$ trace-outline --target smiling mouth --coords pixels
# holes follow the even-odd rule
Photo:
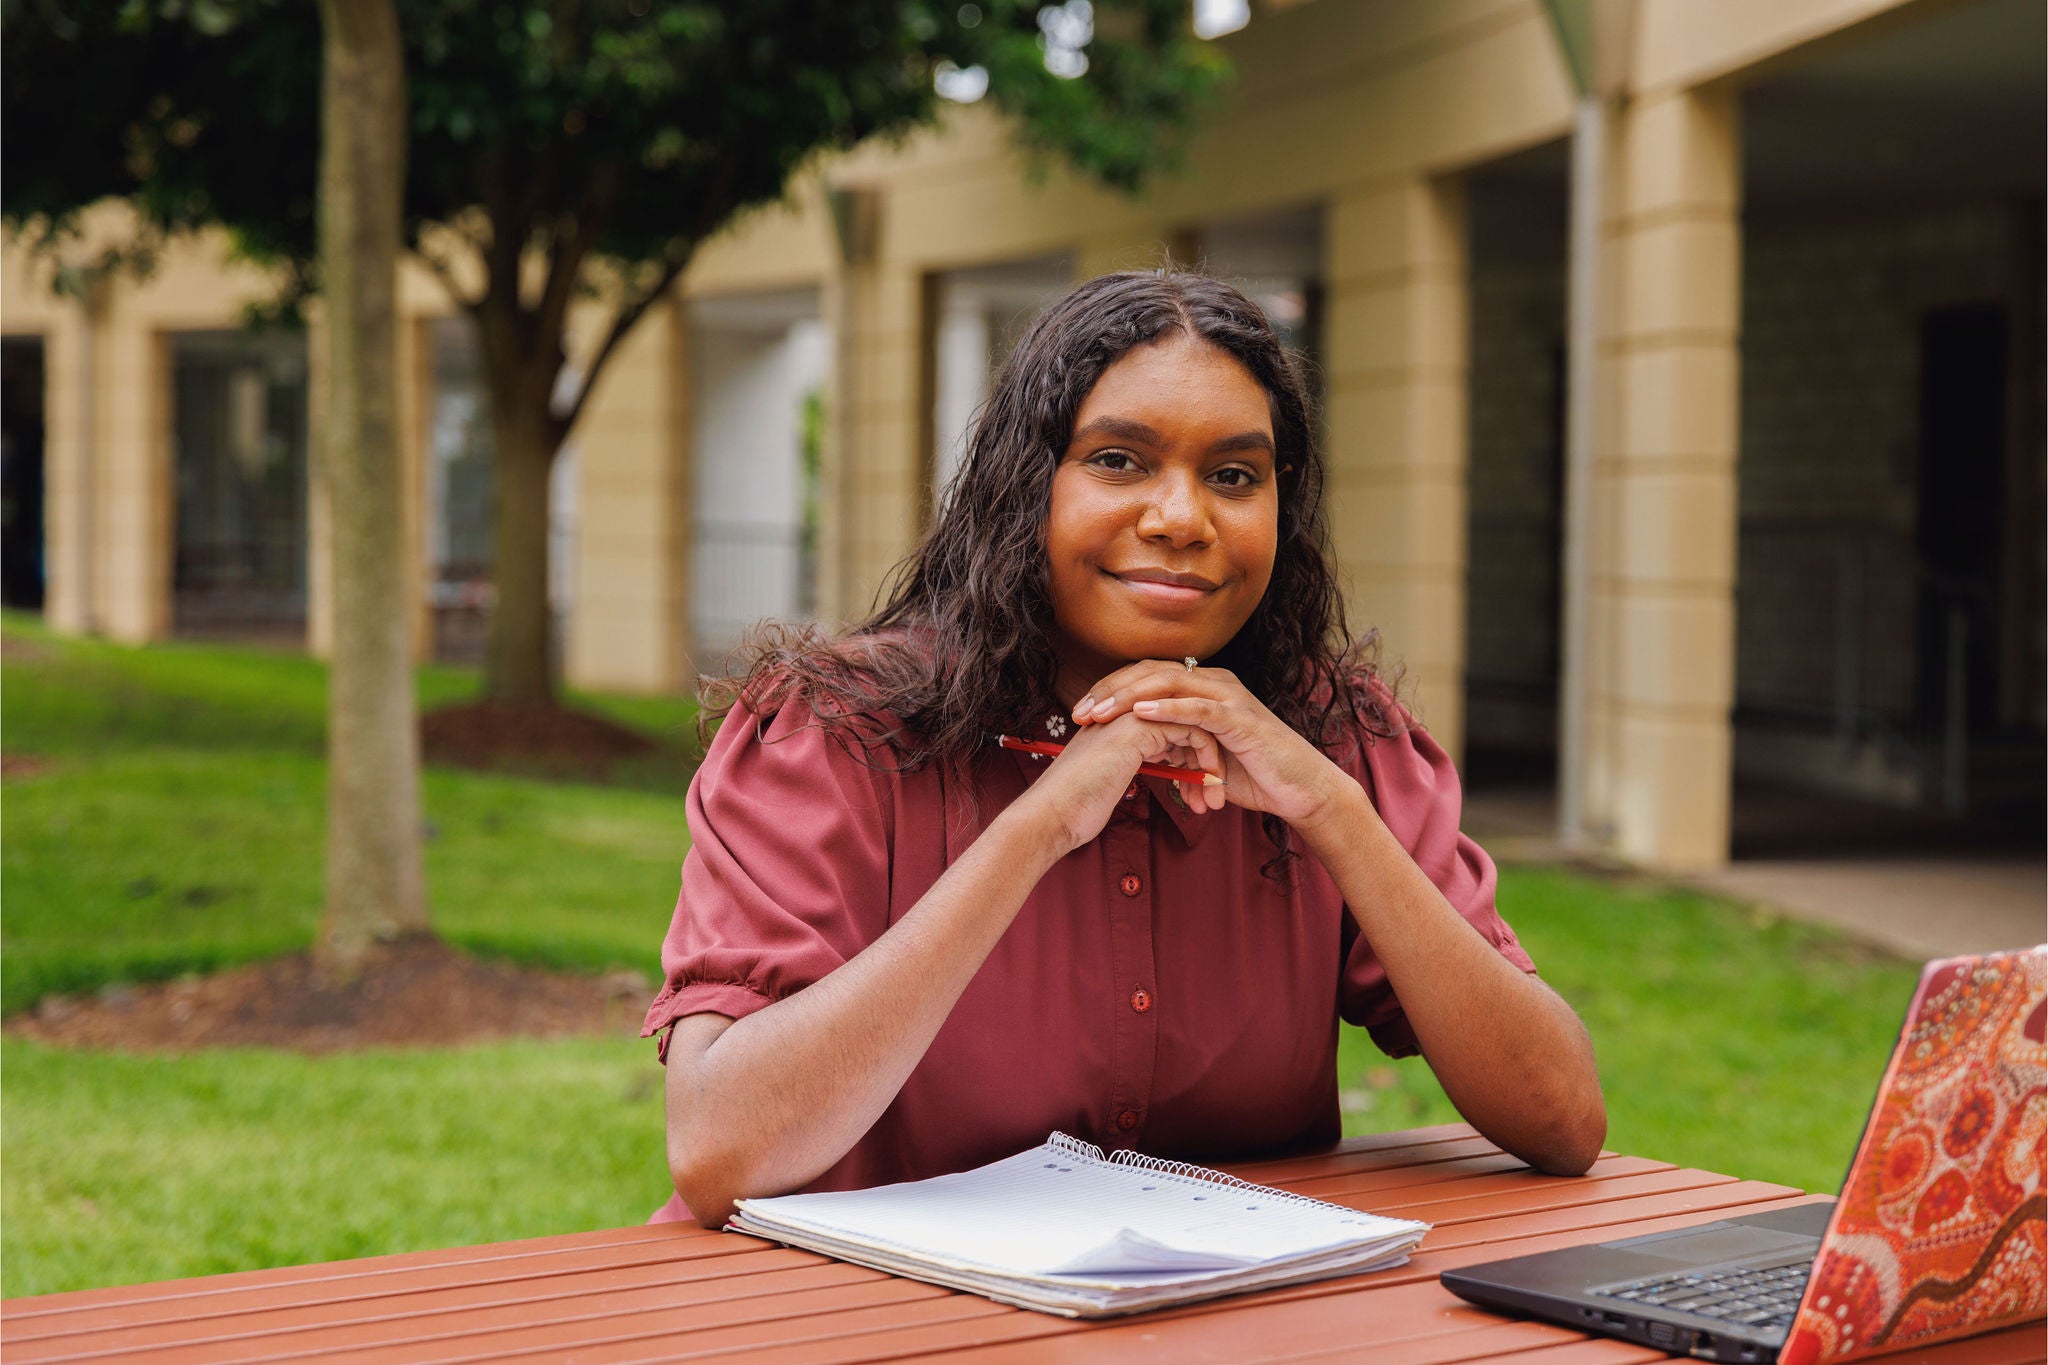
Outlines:
[[[1201,593],[1213,592],[1220,585],[1199,575],[1151,569],[1140,569],[1121,572],[1104,570],[1112,577],[1128,585],[1146,588],[1162,588]]]

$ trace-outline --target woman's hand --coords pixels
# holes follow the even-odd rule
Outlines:
[[[1190,806],[1214,810],[1228,803],[1275,815],[1300,828],[1317,822],[1357,785],[1347,774],[1252,695],[1231,671],[1217,668],[1188,669],[1184,663],[1152,660],[1130,664],[1098,681],[1073,709],[1078,741],[1092,729],[1130,717],[1150,721],[1176,732],[1205,769],[1222,772],[1226,786],[1187,788]]]
[[[1113,814],[1143,764],[1162,764],[1191,770],[1190,790],[1199,791],[1203,771],[1222,775],[1222,757],[1212,738],[1198,727],[1158,722],[1127,713],[1117,718],[1081,728],[1031,788],[1028,799],[1043,804],[1057,823],[1067,852],[1093,839]]]

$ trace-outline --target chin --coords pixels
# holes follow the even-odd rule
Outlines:
[[[1179,661],[1191,656],[1204,661],[1227,648],[1244,623],[1220,618],[1234,613],[1188,613],[1178,618],[1126,610],[1118,611],[1097,610],[1087,624],[1093,628],[1062,633],[1076,649],[1077,657],[1093,657],[1095,667],[1104,671],[1143,660]]]
[[[1115,654],[1128,662],[1149,659],[1180,660],[1190,656],[1200,659],[1207,659],[1228,645],[1230,635],[1218,640],[1213,632],[1193,632],[1181,630],[1155,630],[1143,632],[1132,632],[1120,642]]]

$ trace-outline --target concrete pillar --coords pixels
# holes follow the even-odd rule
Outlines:
[[[672,295],[649,310],[608,362],[571,439],[577,445],[580,527],[565,651],[566,678],[574,686],[643,692],[678,691],[694,686],[690,616],[692,418],[689,377],[689,327],[680,297]]]
[[[819,573],[820,614],[829,622],[857,620],[868,614],[889,571],[913,549],[921,530],[926,502],[928,423],[921,411],[929,405],[925,390],[924,336],[927,326],[924,281],[916,268],[897,262],[873,261],[846,265],[824,295],[835,350],[822,474]]]
[[[96,349],[102,311],[96,297],[88,302],[67,302],[54,312],[45,339],[45,542],[47,579],[45,617],[51,628],[62,634],[83,635],[97,629],[94,607],[95,440],[99,406]]]
[[[1593,529],[1586,766],[1588,834],[1629,861],[1675,869],[1713,866],[1727,860],[1729,830],[1737,495],[1740,258],[1738,113],[1731,89],[1674,91],[1636,100],[1616,116],[1600,267],[1603,276],[1593,447]]]
[[[433,363],[431,323],[427,318],[400,317],[397,361],[400,389],[398,404],[401,476],[402,564],[405,598],[410,608],[409,635],[414,660],[423,660],[431,656],[433,617],[426,590],[425,563],[426,471],[433,397]]]
[[[126,289],[115,285],[92,346],[100,395],[94,422],[93,521],[90,537],[93,558],[94,624],[99,632],[123,643],[140,643],[168,636],[171,630],[174,521],[171,379],[168,337],[137,318],[123,318],[117,302]]]
[[[1337,563],[1354,631],[1376,626],[1383,636],[1382,663],[1406,669],[1401,694],[1454,759],[1462,751],[1467,525],[1467,320],[1466,215],[1462,191],[1455,183],[1413,179],[1342,192],[1328,203],[1324,233],[1326,424],[1329,512]]]

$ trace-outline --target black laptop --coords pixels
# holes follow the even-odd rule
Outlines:
[[[2044,1086],[2041,1031],[2048,948],[1928,963],[1923,973],[1838,1200],[1777,1209],[1663,1232],[1491,1262],[1441,1273],[1442,1285],[1470,1302],[1701,1358],[1736,1362],[1821,1362],[1970,1334],[2041,1315],[2043,1291],[2039,1286],[1982,1284],[1982,1267],[2001,1262],[2017,1238],[2041,1245],[2039,1173],[2024,1206],[2001,1216],[1991,1193],[1979,1217],[1967,1201],[1958,1207],[1953,1231],[1932,1247],[1898,1218],[1897,1206],[1923,1197],[1899,1179],[1931,1180],[1904,1160],[1925,1133],[1950,1149],[1938,1176],[1953,1188],[1954,1171],[1983,1167],[1992,1186],[2010,1185],[2013,1156],[1989,1140],[1956,1156],[1957,1116],[1933,1111],[1975,1066],[2007,1092],[1999,1106],[2014,1116],[2038,1107]]]

